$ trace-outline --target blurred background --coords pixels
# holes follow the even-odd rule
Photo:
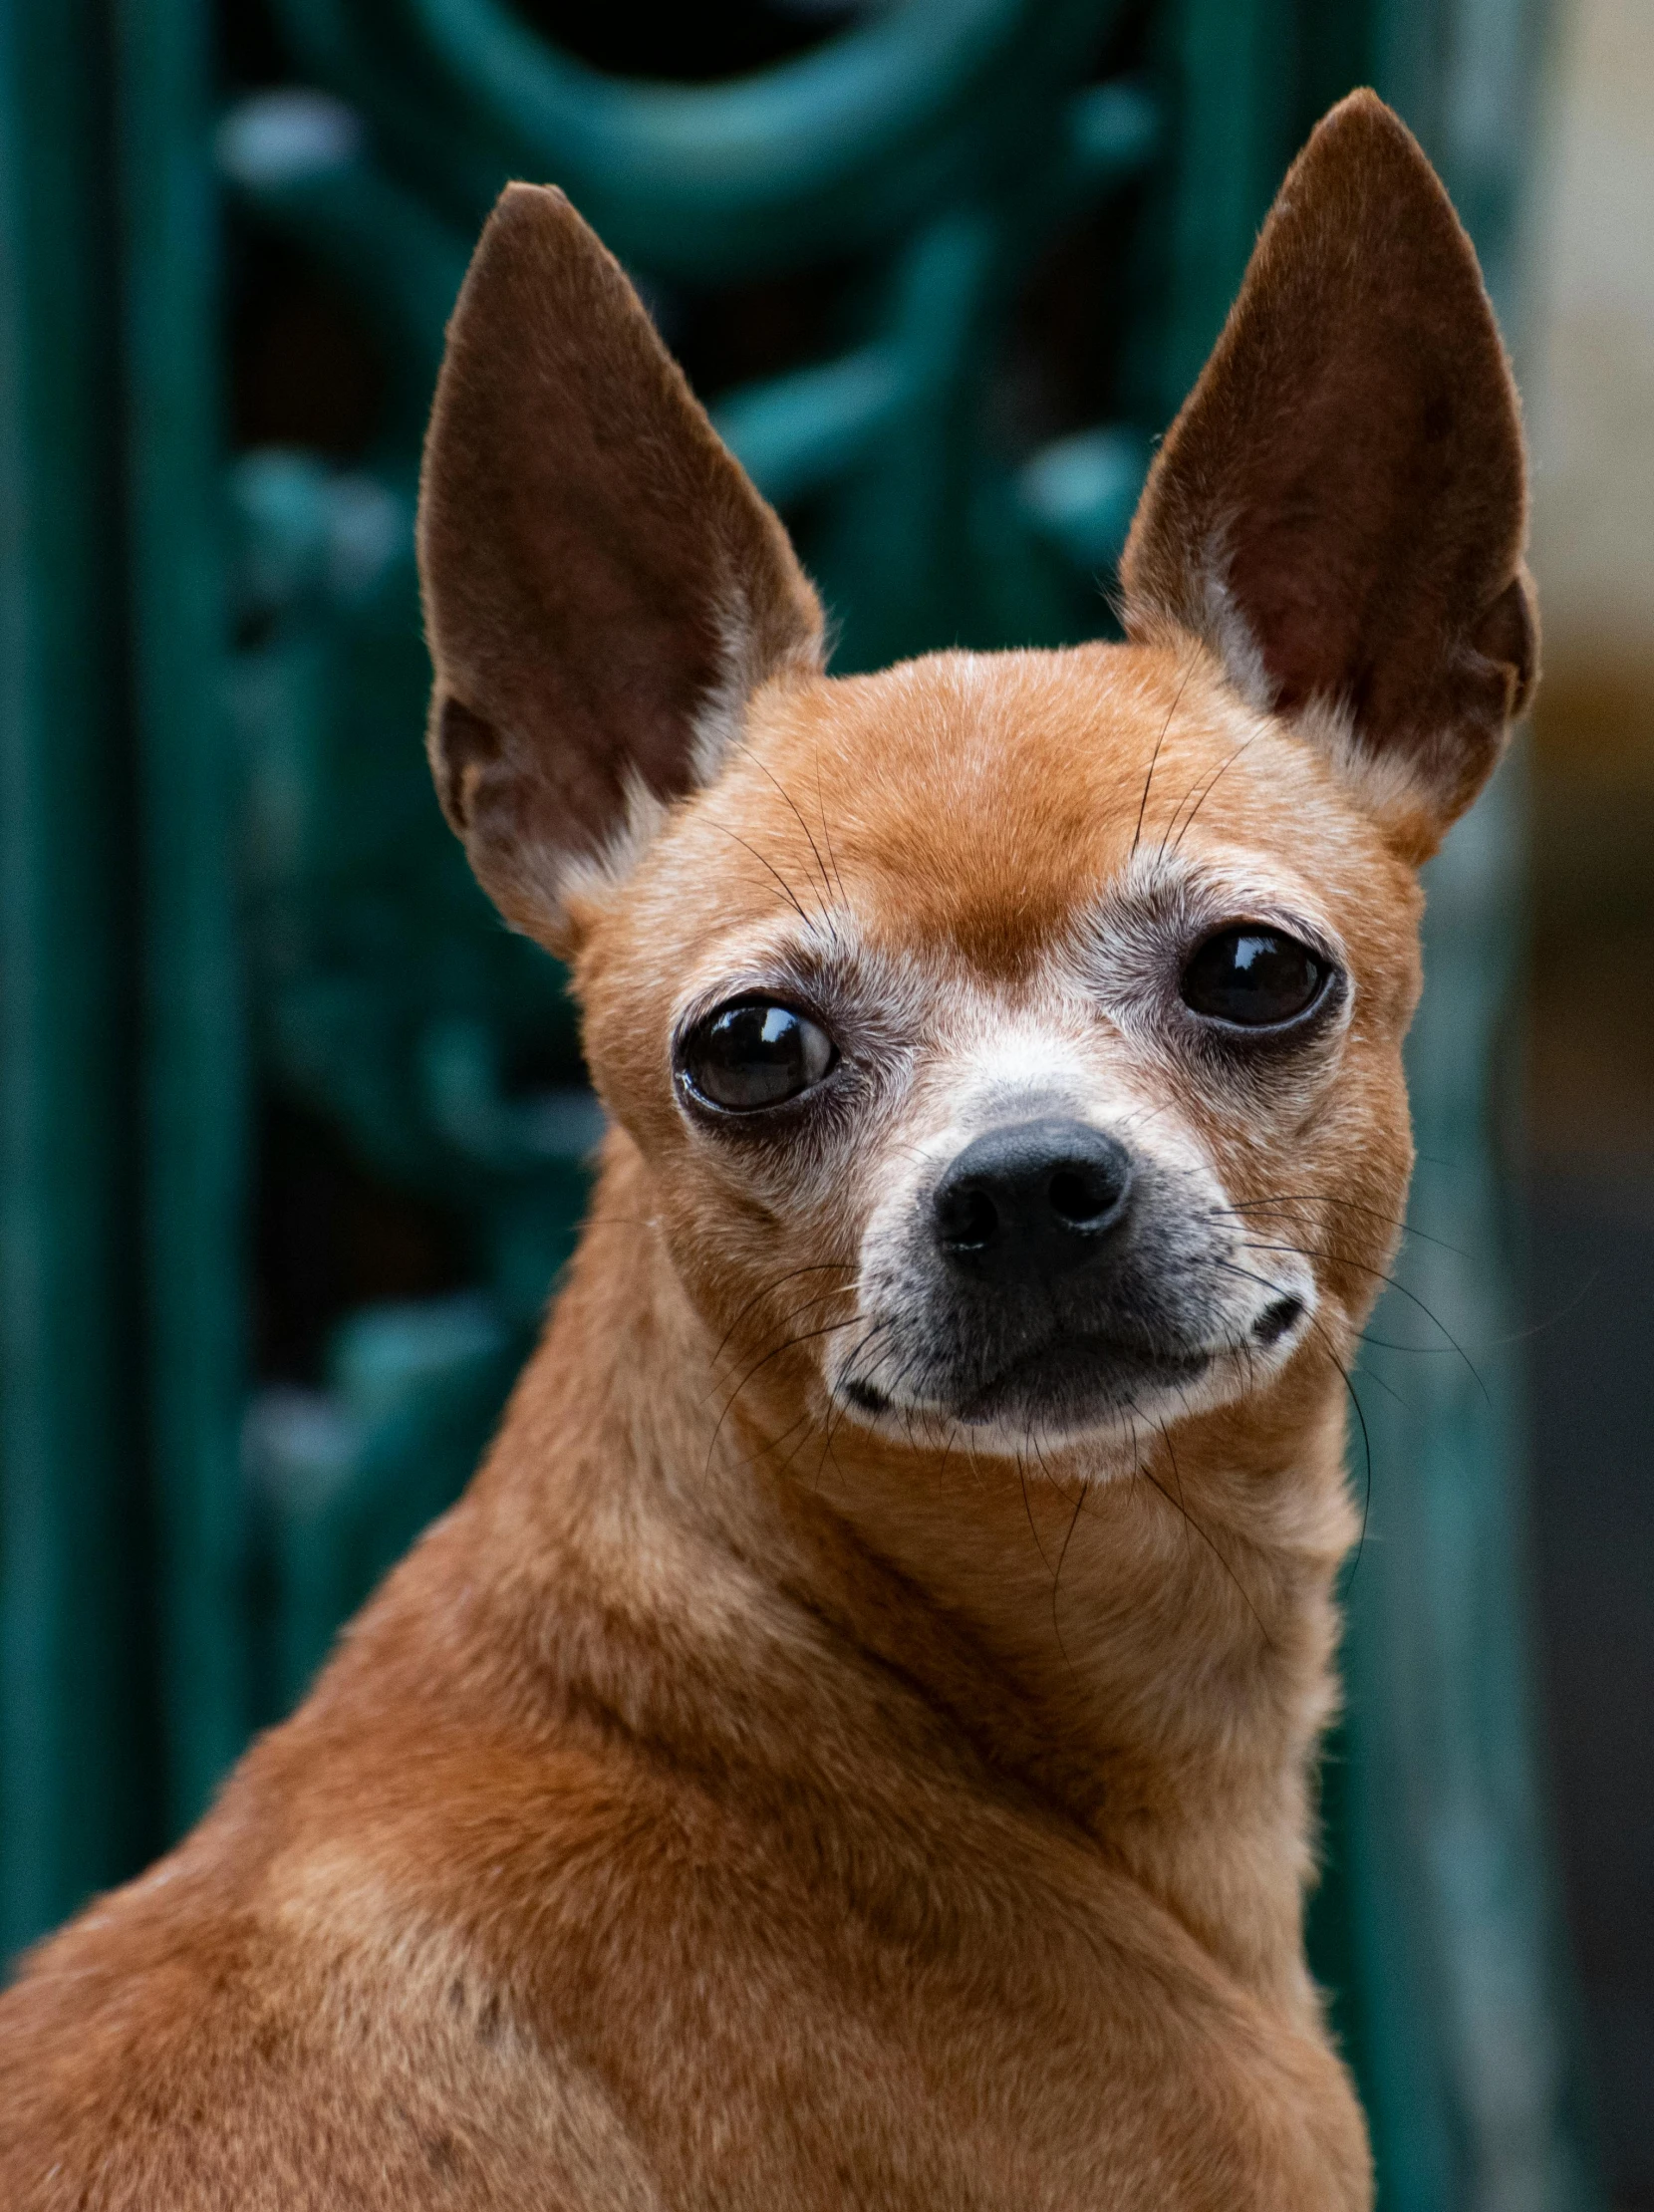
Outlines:
[[[1051,643],[1108,633],[1106,592],[1149,454],[1208,352],[1273,189],[1316,116],[1355,83],[1375,83],[1421,135],[1474,233],[1527,393],[1547,670],[1532,730],[1430,873],[1429,985],[1411,1056],[1421,1153],[1410,1237],[1352,1393],[1351,1452],[1368,1530],[1349,1588],[1348,1708],[1321,1775],[1327,1855],[1311,1946],[1375,2125],[1383,2203],[1413,2212],[1654,2206],[1654,1458],[1642,1417],[1654,1304],[1654,11],[1642,0],[716,0],[680,10],[557,0],[0,0],[0,1957],[141,1863],[192,1818],[243,1742],[299,1696],[340,1622],[473,1465],[576,1231],[597,1118],[556,968],[496,925],[439,819],[419,750],[425,683],[410,542],[418,440],[448,309],[483,212],[508,174],[560,181],[621,255],[732,445],[791,524],[837,622],[841,670],[944,644]]]
[[[1533,553],[1545,624],[1545,673],[1532,730],[1528,854],[1532,933],[1526,990],[1526,1144],[1534,1558],[1556,1823],[1611,2161],[1628,2203],[1654,2202],[1654,1450],[1644,1401],[1654,1370],[1654,10],[1636,0],[1576,0],[1555,19],[1540,151],[1531,175],[1520,326],[1534,466]]]

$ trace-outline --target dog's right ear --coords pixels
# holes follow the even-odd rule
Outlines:
[[[1485,782],[1533,687],[1538,637],[1524,564],[1524,459],[1516,392],[1472,246],[1417,141],[1372,93],[1352,93],[1319,125],[1282,185],[1216,350],[1152,468],[1121,566],[1128,634],[1170,642],[1191,634],[1211,648],[1248,702],[1297,723],[1410,860],[1425,858]]]
[[[486,224],[450,323],[422,466],[417,540],[426,629],[435,672],[427,744],[439,798],[482,884],[511,924],[561,951],[575,934],[570,895],[623,876],[673,800],[709,780],[739,729],[747,697],[766,679],[821,666],[822,613],[780,524],[723,445],[658,336],[624,272],[558,190],[510,185]]]

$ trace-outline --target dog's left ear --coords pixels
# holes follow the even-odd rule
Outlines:
[[[820,668],[822,611],[780,524],[719,439],[621,269],[559,190],[516,184],[505,189],[483,232],[452,317],[424,453],[417,537],[426,629],[435,674],[427,743],[439,799],[483,886],[511,923],[560,952],[576,943],[582,897],[622,879],[675,800],[710,781],[738,734],[749,696],[763,683]]]
[[[1248,703],[1289,718],[1320,745],[1407,858],[1425,858],[1484,784],[1536,679],[1536,625],[1524,553],[1524,464],[1516,395],[1473,249],[1419,144],[1373,93],[1354,93],[1323,119],[1280,188],[1218,346],[1153,466],[1121,565],[1128,634],[1141,639],[1192,633],[1214,651]]]

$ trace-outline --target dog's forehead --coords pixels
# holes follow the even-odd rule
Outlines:
[[[820,683],[770,702],[713,801],[719,831],[735,835],[806,904],[849,905],[865,934],[888,944],[952,948],[967,966],[990,976],[1021,974],[1072,930],[1076,914],[1158,858],[1190,864],[1221,845],[1226,876],[1252,874],[1254,894],[1268,895],[1274,883],[1345,877],[1364,837],[1309,747],[1243,707],[1205,661],[1140,646],[1092,646],[1064,652],[936,655],[871,677]],[[781,896],[774,880],[759,897]]]

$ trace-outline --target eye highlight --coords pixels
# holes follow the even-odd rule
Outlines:
[[[679,1052],[679,1074],[698,1101],[729,1113],[752,1113],[789,1102],[821,1082],[837,1063],[838,1049],[828,1032],[808,1016],[783,1004],[751,999],[719,1007],[696,1024],[685,1040]]]
[[[1334,970],[1322,956],[1284,932],[1263,925],[1246,923],[1234,925],[1214,935],[1198,948],[1184,968],[1179,991],[1185,1005],[1204,1018],[1256,1030],[1283,1027],[1310,1012],[1324,996]]]

